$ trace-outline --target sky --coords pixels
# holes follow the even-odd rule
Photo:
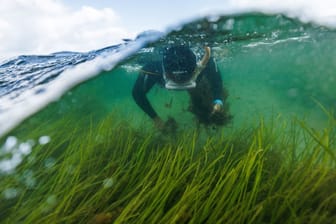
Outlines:
[[[12,0],[0,0],[0,60],[24,54],[46,54],[61,51],[89,51],[120,43],[123,38],[133,38],[142,31],[153,29],[161,31],[166,31],[182,22],[187,22],[197,17],[220,12],[233,12],[238,9],[257,9],[262,8],[271,11],[283,10],[298,16],[297,10],[302,12],[302,18],[319,17],[336,17],[336,1],[332,0],[233,0],[170,0],[166,1],[150,0],[133,1],[129,0]]]
[[[0,59],[25,54],[46,54],[58,51],[87,51],[101,48],[121,42],[123,38],[133,38],[139,33],[145,30],[154,29],[162,31],[175,24],[182,19],[190,19],[194,15],[206,8],[204,1],[196,0],[191,5],[189,1],[172,0],[168,1],[146,0],[138,1],[122,0],[98,0],[94,1],[90,0],[0,0]],[[219,0],[209,0],[209,2],[214,2]]]

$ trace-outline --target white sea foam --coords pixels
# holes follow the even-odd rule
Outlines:
[[[244,46],[244,47],[251,48],[263,45],[270,46],[276,45],[281,43],[293,41],[304,41],[305,39],[309,39],[309,36],[307,35],[303,36],[297,37],[291,37],[286,39],[274,41],[268,42],[260,41],[251,43]]]

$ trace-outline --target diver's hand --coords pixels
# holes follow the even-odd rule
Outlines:
[[[176,134],[178,127],[178,125],[175,119],[174,118],[169,116],[167,120],[168,121],[163,121],[160,117],[156,117],[153,119],[154,123],[154,124],[156,128],[160,133],[168,135],[172,135]]]
[[[158,115],[157,117],[153,118],[154,124],[154,125],[157,129],[162,130],[164,129],[165,123]]]
[[[222,100],[216,99],[214,102],[212,113],[213,114],[220,112],[223,110],[223,104]]]

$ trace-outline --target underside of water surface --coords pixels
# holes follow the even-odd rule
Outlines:
[[[139,51],[120,63],[110,71],[106,71],[68,91],[56,102],[52,102],[44,109],[27,119],[1,139],[0,164],[0,222],[5,223],[335,223],[336,200],[335,135],[336,79],[335,30],[314,24],[307,24],[283,15],[250,14],[203,18],[181,26],[155,42],[149,43]],[[173,118],[177,125],[165,132],[157,131],[151,121],[137,106],[132,98],[132,88],[142,65],[150,60],[160,60],[165,47],[176,44],[185,44],[191,47],[199,60],[204,55],[203,46],[209,46],[220,70],[224,86],[228,93],[226,103],[233,119],[223,127],[200,125],[189,110],[190,100],[187,93],[182,91],[168,91],[159,87],[152,89],[149,96],[154,108],[166,120]]]

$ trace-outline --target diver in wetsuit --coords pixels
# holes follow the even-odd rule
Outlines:
[[[224,103],[227,95],[223,88],[222,78],[214,59],[211,56],[211,51],[209,47],[205,47],[205,53],[201,61],[196,62],[196,56],[190,48],[182,45],[168,47],[163,54],[162,60],[150,62],[143,66],[133,88],[132,94],[134,99],[137,104],[154,122],[159,129],[165,125],[163,121],[153,108],[146,95],[155,84],[157,84],[169,90],[187,90],[191,99],[190,111],[195,114],[199,122],[207,125],[211,124],[220,125],[226,124],[231,118],[227,109],[227,104]]]

